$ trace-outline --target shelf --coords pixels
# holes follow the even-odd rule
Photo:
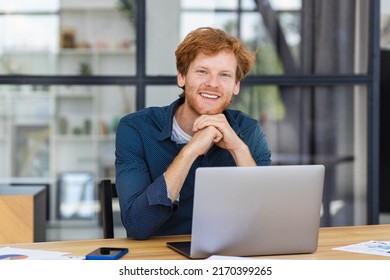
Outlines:
[[[98,138],[99,138],[100,141],[114,141],[116,136],[115,134],[103,135],[100,134]]]
[[[15,126],[48,126],[50,125],[50,121],[49,116],[44,116],[40,117],[34,116],[26,116],[22,117],[16,117],[12,120],[12,124]]]
[[[7,50],[5,54],[2,54],[6,57],[18,56],[16,57],[24,56],[53,56],[53,58],[56,54],[57,53],[52,51],[46,50],[31,50],[19,49],[16,49],[12,50]]]
[[[87,92],[86,94],[85,89],[83,93],[82,90],[78,90],[74,91],[71,90],[67,92],[64,91],[56,93],[56,97],[60,99],[92,99],[93,97],[93,93],[91,92]]]
[[[58,134],[55,139],[57,140],[55,141],[66,142],[78,142],[91,141],[95,138],[99,141],[114,141],[116,136],[114,135],[116,134],[104,135],[64,135]],[[0,138],[1,140],[1,136],[0,134]]]
[[[70,49],[61,49],[58,54],[61,55],[65,56],[66,55],[71,56],[75,56],[100,55],[126,55],[128,56],[135,55],[135,50],[131,48],[127,49],[97,49],[93,48],[89,49],[85,49],[79,48],[81,49],[73,48],[75,49],[68,48]]]
[[[93,136],[91,135],[56,135],[55,140],[59,142],[89,142],[93,141]]]
[[[80,56],[93,55],[93,51],[92,53],[91,49],[74,49],[70,48],[68,49],[60,49],[60,52],[59,50],[58,55]]]
[[[65,1],[61,1],[61,10],[63,11],[84,10],[104,10],[117,9],[117,4],[116,0],[92,0],[86,1],[72,0],[69,0]]]

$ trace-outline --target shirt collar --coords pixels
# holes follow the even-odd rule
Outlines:
[[[185,98],[181,97],[180,98],[173,102],[173,103],[166,107],[166,111],[163,124],[162,131],[158,139],[159,140],[163,140],[171,137],[172,133],[172,129],[173,117],[179,105],[183,103]]]
[[[237,135],[241,137],[242,136],[243,136],[240,129],[238,124],[237,123],[235,119],[232,115],[230,110],[228,109],[223,112],[224,116],[225,115],[228,122]]]

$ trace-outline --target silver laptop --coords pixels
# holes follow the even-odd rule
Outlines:
[[[308,253],[312,253],[317,250],[324,177],[325,169],[323,165],[292,165],[288,166],[244,167],[216,167],[200,168],[196,170],[191,242],[167,242],[169,247],[193,259],[206,258],[212,255],[245,256]]]

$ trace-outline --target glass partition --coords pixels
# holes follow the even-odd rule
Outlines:
[[[367,12],[356,0],[339,1],[335,0],[328,1],[321,0],[315,1],[309,0],[281,1],[277,0],[269,1],[201,1],[179,0],[171,1],[169,7],[156,0],[147,0],[147,7],[148,29],[147,46],[148,58],[153,58],[148,61],[147,73],[152,75],[157,74],[168,75],[174,71],[173,67],[159,67],[163,65],[171,66],[172,62],[164,63],[168,59],[174,59],[174,50],[188,32],[202,26],[211,26],[221,28],[231,34],[240,37],[252,50],[258,50],[257,66],[250,74],[261,75],[344,74],[367,73],[367,67],[362,68],[357,66],[367,59],[368,42],[363,37],[368,27]],[[162,34],[166,34],[170,40],[160,40]],[[164,11],[165,17],[157,16],[158,11]],[[160,48],[156,48],[158,41]]]
[[[361,198],[365,196],[367,179],[365,171],[367,167],[366,157],[367,151],[366,128],[361,120],[366,118],[366,110],[364,106],[367,96],[366,87],[337,86],[323,87],[282,87],[276,86],[257,86],[244,88],[232,103],[232,107],[245,112],[260,122],[266,134],[272,154],[272,161],[273,165],[324,164],[326,169],[322,223],[323,226],[350,225],[357,223],[365,223],[365,203]]]

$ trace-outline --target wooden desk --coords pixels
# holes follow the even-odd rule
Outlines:
[[[4,186],[0,186],[0,243],[40,242],[46,240],[46,191],[44,187],[28,186],[20,187]]]
[[[83,256],[99,247],[125,247],[129,248],[129,253],[122,258],[129,260],[133,259],[140,260],[158,260],[187,259],[166,246],[166,241],[186,241],[190,240],[190,235],[179,236],[154,237],[148,240],[140,241],[125,238],[115,239],[103,239],[55,242],[14,244],[8,246],[19,248],[61,251],[70,252],[74,255],[79,256]],[[277,256],[264,256],[261,258],[275,258],[290,259],[313,260],[356,260],[360,259],[367,260],[381,259],[390,260],[390,258],[382,256],[363,254],[332,250],[332,248],[354,244],[371,240],[386,241],[390,241],[390,225],[375,225],[371,226],[362,226],[340,227],[320,228],[319,243],[317,252],[313,254],[279,255]]]

